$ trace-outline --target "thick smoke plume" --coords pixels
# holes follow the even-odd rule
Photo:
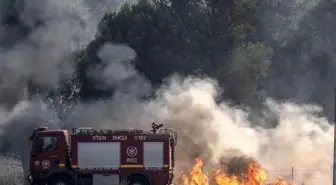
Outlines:
[[[259,19],[262,23],[261,36],[265,40],[270,42],[275,50],[277,50],[276,54],[273,58],[273,66],[275,74],[269,75],[268,94],[273,97],[281,99],[289,99],[294,102],[301,103],[313,102],[322,105],[323,109],[323,113],[327,116],[329,120],[333,120],[334,114],[334,104],[329,102],[334,98],[334,90],[336,81],[336,62],[335,58],[336,50],[336,26],[336,20],[335,1],[321,0],[292,0],[288,1],[278,0],[272,0],[270,1],[263,1],[263,11],[260,11]]]
[[[144,128],[149,126],[150,121],[155,120],[174,128],[179,131],[179,143],[177,147],[177,177],[180,170],[190,167],[195,157],[200,156],[204,157],[210,163],[219,163],[219,159],[232,156],[232,150],[239,151],[238,155],[249,156],[269,170],[269,177],[275,179],[279,174],[290,178],[291,166],[298,170],[295,175],[295,181],[300,182],[305,181],[307,185],[331,184],[333,130],[325,118],[316,115],[319,111],[318,107],[307,105],[302,107],[289,103],[277,103],[272,101],[266,102],[270,111],[278,116],[278,126],[270,129],[258,128],[248,121],[248,113],[243,110],[232,107],[224,102],[218,104],[215,100],[217,91],[215,83],[211,80],[197,79],[191,77],[183,80],[174,78],[158,92],[155,100],[143,102],[128,97],[126,101],[114,101],[100,102],[80,107],[76,115],[72,121],[80,126],[93,126],[99,128],[122,128],[127,127]],[[44,111],[28,112],[29,108],[17,116],[13,117],[10,124],[12,128],[20,128],[17,132],[31,129],[32,125],[36,125],[37,115],[40,120],[48,114],[40,114]],[[10,132],[5,138],[17,147],[22,145],[24,138],[12,137]],[[27,152],[27,147],[22,153]],[[30,109],[37,110],[32,106]],[[287,170],[278,172],[278,170]]]
[[[230,106],[224,102],[219,104],[215,102],[217,90],[215,83],[211,81],[190,78],[182,81],[174,80],[168,86],[162,93],[153,105],[158,107],[150,111],[157,110],[158,120],[169,123],[180,131],[180,140],[178,154],[178,160],[183,161],[199,155],[206,157],[216,163],[219,158],[231,155],[232,150],[238,150],[243,154],[251,157],[258,161],[261,165],[270,170],[271,178],[277,178],[271,174],[279,170],[287,170],[289,171],[277,174],[288,175],[292,166],[296,169],[308,171],[298,171],[295,178],[299,182],[305,181],[308,184],[314,185],[321,184],[329,184],[331,177],[333,130],[325,118],[316,116],[319,111],[318,107],[308,105],[300,107],[291,103],[277,103],[270,100],[266,103],[270,112],[277,115],[278,119],[278,126],[274,128],[268,129],[260,128],[253,126],[254,124],[248,121],[248,112]],[[181,161],[178,165],[184,165]],[[315,155],[309,155],[314,152],[315,150]],[[262,118],[260,121],[267,121]]]
[[[32,129],[38,125],[47,124],[53,127],[60,127],[56,120],[60,120],[54,115],[60,110],[54,111],[48,110],[47,106],[48,102],[38,97],[31,99],[28,98],[28,83],[33,83],[42,87],[51,88],[57,88],[59,83],[71,77],[74,72],[73,52],[84,48],[94,37],[96,33],[97,25],[105,12],[98,12],[97,7],[89,6],[91,1],[71,0],[51,1],[32,1],[20,0],[16,1],[6,0],[0,0],[0,19],[1,23],[0,32],[0,85],[1,123],[2,131],[1,142],[2,152],[15,152],[21,149],[20,154],[26,174],[27,170],[29,145],[27,139]],[[114,4],[109,4],[105,6],[108,10],[117,10],[121,2]],[[23,137],[17,137],[14,131]]]
[[[152,94],[153,89],[148,80],[136,71],[132,64],[132,60],[136,57],[136,53],[130,48],[124,45],[116,45],[109,43],[103,46],[97,55],[102,59],[104,68],[97,66],[88,71],[90,77],[97,82],[97,88],[113,87],[117,89],[110,100],[98,101],[78,105],[61,120],[56,116],[59,110],[51,108],[46,100],[37,98],[30,99],[26,96],[26,83],[31,79],[37,84],[56,87],[62,78],[73,75],[72,61],[69,56],[71,52],[83,47],[92,39],[95,33],[94,21],[84,2],[64,0],[60,1],[45,1],[41,5],[30,1],[29,6],[23,3],[26,11],[39,9],[42,15],[34,17],[24,16],[25,22],[29,23],[43,17],[46,23],[37,28],[33,28],[27,38],[23,39],[18,43],[13,43],[12,47],[3,47],[0,51],[1,61],[0,72],[0,91],[21,94],[9,103],[3,98],[0,114],[1,131],[0,150],[9,153],[19,152],[25,172],[27,173],[29,144],[27,139],[33,128],[39,126],[60,127],[89,126],[97,128],[149,128],[151,122],[156,121],[178,130],[179,136],[176,156],[177,164],[176,176],[180,176],[180,171],[190,168],[194,161],[194,157],[203,156],[208,164],[218,164],[229,158],[233,164],[240,163],[230,159],[235,156],[243,156],[244,160],[255,160],[268,170],[270,179],[275,179],[279,175],[288,176],[292,167],[298,170],[295,175],[295,181],[299,183],[304,181],[306,185],[331,184],[333,129],[327,119],[320,115],[322,109],[313,105],[297,105],[291,102],[277,102],[270,99],[265,102],[265,114],[259,118],[259,124],[249,121],[250,112],[248,108],[235,107],[226,102],[218,102],[221,90],[214,79],[202,78],[173,76],[154,92],[155,97],[150,99],[142,98]],[[275,123],[275,127],[265,129],[262,125],[268,125],[270,120]],[[0,31],[0,35],[6,38],[7,31]],[[69,9],[71,3],[75,3],[74,7]],[[13,108],[8,108],[10,103],[14,104]]]

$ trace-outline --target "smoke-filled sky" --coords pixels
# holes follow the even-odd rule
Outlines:
[[[176,75],[171,77],[159,88],[155,92],[155,98],[148,100],[140,99],[141,96],[150,94],[153,89],[149,81],[132,66],[131,61],[136,57],[136,53],[126,45],[117,45],[109,43],[101,48],[98,55],[107,67],[103,68],[94,68],[89,72],[91,78],[97,81],[97,86],[103,88],[111,86],[118,87],[114,95],[110,100],[92,102],[88,104],[81,104],[65,119],[66,127],[77,126],[90,126],[100,128],[148,128],[153,120],[179,130],[179,142],[177,152],[177,159],[178,169],[190,166],[195,156],[204,156],[209,163],[217,163],[222,156],[229,156],[232,150],[238,150],[240,154],[252,157],[268,170],[272,179],[279,175],[289,175],[292,166],[298,170],[295,175],[295,180],[300,183],[304,180],[307,185],[330,184],[332,179],[331,169],[332,161],[333,128],[321,112],[320,107],[313,105],[299,105],[289,102],[277,102],[269,98],[265,103],[265,114],[259,118],[259,124],[251,123],[248,118],[250,112],[249,108],[234,107],[226,102],[218,102],[218,97],[224,89],[220,89],[214,79],[191,77],[183,78]],[[26,92],[26,81],[31,80],[38,84],[55,87],[61,79],[73,74],[73,69],[69,55],[74,51],[87,45],[94,37],[97,23],[105,11],[116,10],[120,3],[119,1],[101,1],[59,0],[55,1],[47,0],[42,2],[31,0],[22,2],[23,19],[28,26],[40,18],[44,18],[45,24],[31,31],[26,39],[14,41],[16,36],[11,35],[13,30],[0,29],[0,40],[11,42],[9,47],[5,42],[0,49],[0,91],[1,97],[0,108],[1,139],[11,144],[13,152],[19,150],[25,168],[28,160],[27,152],[29,145],[27,138],[33,128],[39,125],[46,124],[50,127],[59,127],[64,125],[55,118],[55,111],[47,106],[47,102],[39,98],[27,99]],[[278,30],[273,24],[274,36],[283,42],[289,35],[284,34],[280,37]],[[276,127],[265,129],[262,125],[268,124],[271,120],[278,123]],[[7,0],[2,0],[0,4],[0,11],[4,8]],[[312,7],[305,7],[297,19]],[[7,103],[15,104],[14,109],[8,109]],[[17,135],[7,131],[16,129]],[[31,16],[35,9],[40,10]],[[308,6],[314,6],[313,2]],[[0,18],[4,15],[0,12]],[[289,24],[297,24],[293,21]],[[100,8],[105,6],[106,10]]]

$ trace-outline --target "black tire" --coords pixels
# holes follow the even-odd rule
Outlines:
[[[73,185],[72,179],[70,177],[62,175],[55,175],[57,176],[53,176],[48,180],[47,185]]]
[[[127,178],[127,179],[129,183],[129,185],[150,185],[150,181],[145,176],[141,175],[131,175],[131,176]]]

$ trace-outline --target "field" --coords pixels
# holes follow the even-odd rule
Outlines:
[[[0,185],[23,185],[24,181],[23,174],[21,169],[21,165],[14,160],[9,160],[5,161],[3,160],[1,161],[0,170]],[[319,172],[319,170],[310,170],[294,169],[294,167],[289,167],[288,169],[276,170],[268,170],[267,173],[268,177],[272,179],[277,177],[282,176],[286,179],[291,182],[295,180],[297,176],[301,176],[303,173],[307,173],[307,171],[311,171],[311,173],[316,174],[322,173],[324,172]],[[330,168],[330,179],[332,176],[332,168]],[[119,185],[125,185],[128,183],[124,182]],[[198,185],[195,181],[194,179],[193,185]],[[299,185],[304,184],[304,182],[299,182],[301,183],[296,185]],[[208,183],[204,183],[200,182],[200,185],[206,184]],[[199,179],[201,178],[197,178],[195,179]]]

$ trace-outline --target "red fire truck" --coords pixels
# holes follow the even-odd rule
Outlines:
[[[32,185],[119,185],[121,181],[127,181],[129,185],[167,185],[171,184],[173,178],[174,158],[174,150],[177,140],[177,135],[175,131],[171,129],[164,128],[160,125],[153,123],[151,131],[145,131],[136,129],[122,130],[104,130],[89,128],[80,128],[72,129],[71,135],[67,130],[55,129],[49,129],[45,127],[36,129],[29,138],[32,142],[32,146],[30,156],[30,174],[26,180]]]

